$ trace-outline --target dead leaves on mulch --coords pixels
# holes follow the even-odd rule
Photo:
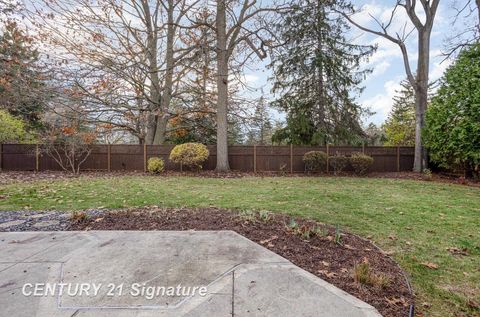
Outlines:
[[[392,298],[386,298],[386,301],[393,305],[398,306],[409,307],[410,304],[408,300],[403,297],[398,298],[394,297],[390,297]]]

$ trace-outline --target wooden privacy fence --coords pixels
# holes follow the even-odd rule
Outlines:
[[[362,152],[373,157],[374,161],[370,171],[385,172],[409,171],[413,169],[414,147],[382,147],[375,146],[369,147],[335,146],[317,147],[295,146],[251,146],[235,145],[229,147],[229,162],[232,170],[251,172],[273,171],[294,172],[304,172],[305,167],[302,159],[304,154],[309,151],[323,151],[331,156],[338,154],[350,156],[353,152]],[[168,157],[174,145],[136,145],[118,144],[112,145],[100,144],[94,145],[90,155],[81,167],[81,170],[128,171],[146,171],[147,160],[151,157],[161,157],[165,162],[165,170],[180,170],[180,166],[169,161]],[[50,157],[42,152],[41,145],[29,144],[0,144],[0,169],[15,171],[28,171],[61,170],[60,166]],[[203,166],[203,170],[214,170],[216,163],[216,145],[209,145],[210,156]]]

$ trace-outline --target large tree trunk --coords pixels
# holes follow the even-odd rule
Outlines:
[[[147,31],[147,48],[148,50],[147,55],[148,61],[150,82],[149,113],[147,116],[147,123],[146,144],[153,144],[155,139],[156,131],[157,114],[160,100],[160,83],[158,71],[157,52],[157,32],[152,21],[148,1],[142,0],[142,5],[145,15],[145,20]]]
[[[427,159],[426,150],[423,145],[422,140],[422,131],[425,125],[425,117],[428,101],[429,64],[430,56],[430,40],[431,28],[426,27],[419,32],[418,47],[419,56],[417,66],[416,83],[414,83],[415,91],[416,113],[416,124],[415,147],[414,170],[416,172],[420,172],[427,167]]]
[[[166,64],[166,69],[163,90],[163,94],[161,98],[160,107],[157,122],[154,144],[163,144],[166,139],[166,134],[168,119],[168,112],[172,96],[174,61],[174,40],[175,30],[173,12],[174,8],[174,4],[173,0],[168,0],[168,20],[167,33],[166,54],[165,58]]]
[[[478,11],[479,23],[479,28],[480,26],[480,0],[476,0],[477,7]]]
[[[147,116],[146,121],[146,135],[145,140],[146,144],[150,145],[153,144],[156,132],[156,125],[157,127],[156,121],[157,121],[156,117],[153,112],[154,111],[153,107],[150,107],[150,112]]]
[[[166,136],[168,120],[168,117],[164,115],[160,116],[158,116],[156,124],[156,132],[154,142],[155,145],[161,145],[165,143],[166,141]]]
[[[217,100],[217,161],[216,170],[220,172],[226,172],[230,170],[228,158],[228,143],[227,134],[228,130],[227,118],[228,96],[228,57],[227,46],[226,23],[226,7],[225,0],[217,0],[216,28],[217,36],[217,89],[218,93]]]

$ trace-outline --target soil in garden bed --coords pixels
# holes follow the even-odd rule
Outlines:
[[[409,305],[414,301],[403,272],[394,261],[370,242],[359,237],[319,223],[275,214],[247,212],[240,213],[216,208],[198,208],[200,209],[146,207],[142,208],[114,211],[85,219],[78,217],[78,221],[72,224],[69,230],[232,230],[284,257],[296,265],[314,274],[377,308],[382,315],[388,317],[403,317],[408,316]],[[372,285],[361,283],[355,280],[354,267],[360,265],[370,269],[373,279],[383,281]]]

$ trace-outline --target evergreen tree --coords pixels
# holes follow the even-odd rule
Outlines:
[[[249,131],[247,134],[247,144],[253,144],[262,145],[271,144],[272,132],[273,128],[271,120],[269,119],[268,106],[267,102],[263,96],[261,96],[255,106],[255,109],[253,117],[249,126]]]
[[[415,95],[412,85],[405,79],[401,84],[401,90],[396,92],[397,94],[394,98],[394,103],[387,119],[383,126],[386,136],[386,140],[385,144],[391,146],[415,146]]]
[[[429,151],[430,159],[441,166],[450,169],[463,168],[465,172],[465,177],[480,177],[480,91],[479,87],[480,81],[480,42],[462,50],[454,64],[448,68],[441,80],[441,85],[431,103],[426,116],[426,127],[424,133],[424,142]]]
[[[381,146],[385,143],[386,139],[385,133],[384,130],[373,123],[370,123],[366,129],[365,128],[366,140],[366,144],[372,146]]]
[[[363,111],[351,95],[362,91],[359,85],[366,72],[359,69],[359,63],[373,52],[372,46],[353,45],[346,37],[349,26],[335,10],[344,11],[351,8],[351,4],[343,0],[300,0],[292,5],[284,20],[276,26],[284,43],[274,55],[272,65],[275,81],[273,89],[274,93],[278,93],[282,96],[273,104],[287,114],[286,127],[274,135],[274,142],[288,141],[288,143],[317,145],[329,143],[357,143],[364,135],[360,122]]]
[[[42,125],[40,117],[45,108],[44,77],[38,66],[38,53],[32,46],[33,38],[27,35],[19,28],[15,22],[10,21],[5,24],[3,32],[0,35],[0,108],[4,109],[11,113],[12,115],[23,119],[31,129],[39,129]]]

